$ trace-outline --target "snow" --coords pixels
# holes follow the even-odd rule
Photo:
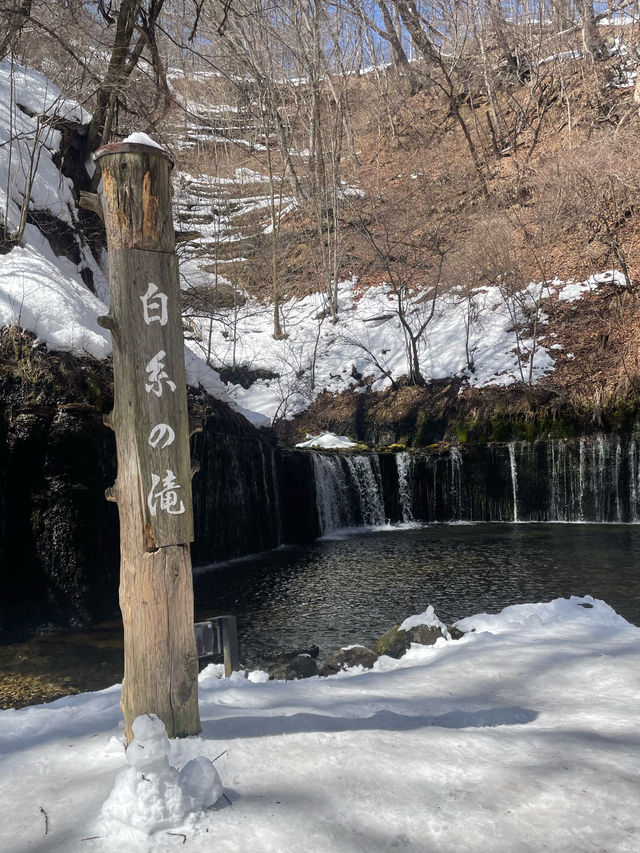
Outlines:
[[[388,388],[392,380],[380,370],[382,366],[395,380],[408,373],[407,351],[392,289],[384,284],[361,291],[356,278],[338,283],[339,312],[335,324],[326,319],[326,302],[321,292],[299,299],[294,298],[282,304],[282,322],[287,338],[276,341],[273,337],[273,307],[248,297],[241,308],[219,311],[212,326],[208,317],[194,317],[206,347],[210,336],[210,350],[214,364],[234,364],[265,369],[277,375],[275,379],[259,379],[249,389],[230,385],[229,394],[241,406],[263,414],[266,418],[289,417],[303,410],[323,391],[367,390],[354,376],[367,377],[372,391]],[[427,380],[459,376],[467,386],[509,385],[521,380],[513,318],[514,313],[524,325],[522,306],[534,306],[543,285],[535,283],[506,299],[500,286],[479,288],[468,295],[456,289],[437,297],[435,314],[418,346],[421,370]],[[554,369],[554,361],[546,348],[523,335],[519,343],[524,354],[533,353],[533,382]],[[415,324],[429,312],[431,303],[416,293],[408,307],[409,320]],[[464,323],[469,322],[469,350],[474,360],[474,372],[468,370]],[[528,362],[522,362],[523,374],[528,376]],[[541,311],[541,324],[547,322]]]
[[[312,436],[308,435],[305,441],[297,444],[296,447],[301,448],[341,449],[350,449],[358,446],[358,443],[353,441],[345,436],[338,436],[328,431],[317,436]]]
[[[123,143],[131,143],[144,145],[156,148],[164,152],[164,150],[161,145],[151,138],[150,136],[143,132],[133,132],[128,137],[123,140]]]
[[[107,333],[97,325],[96,317],[107,313],[107,308],[75,277],[65,276],[58,266],[30,245],[16,247],[7,255],[0,259],[0,326],[19,326],[35,333],[36,343],[43,342],[52,349],[60,351],[71,351],[80,355],[89,355],[99,359],[107,357],[111,351],[111,344]]]
[[[460,641],[441,640],[434,646],[413,645],[400,661],[382,656],[371,671],[355,669],[331,677],[289,682],[266,681],[264,673],[221,679],[219,668],[209,666],[200,675],[201,736],[167,742],[158,724],[148,717],[135,723],[136,742],[145,749],[123,748],[118,687],[59,700],[50,704],[0,712],[0,849],[13,853],[25,850],[104,851],[206,851],[267,853],[304,850],[316,853],[386,853],[394,849],[467,853],[585,853],[588,849],[634,853],[640,848],[638,726],[636,710],[640,701],[640,633],[603,602],[587,596],[509,607],[498,614],[477,614],[456,623],[467,632]]]
[[[112,791],[102,807],[97,831],[113,845],[121,844],[123,849],[130,845],[144,845],[150,835],[194,820],[203,809],[213,806],[222,795],[222,784],[218,773],[210,760],[201,755],[192,759],[179,771],[168,762],[171,747],[164,724],[154,713],[136,718],[132,725],[134,736],[126,751],[125,758],[128,766],[117,774]]]
[[[424,625],[430,627],[434,627],[438,628],[442,631],[444,636],[449,637],[446,625],[439,619],[435,613],[433,606],[429,605],[427,609],[423,613],[411,616],[404,620],[398,630],[408,631],[412,628]]]
[[[108,284],[102,259],[96,259],[86,245],[79,245],[81,260],[79,265],[55,254],[45,236],[33,225],[27,223],[21,243],[5,254],[0,254],[0,327],[19,326],[35,335],[34,345],[41,344],[52,350],[103,359],[112,354],[110,335],[97,325],[97,318],[108,313]],[[89,116],[77,103],[63,97],[56,86],[39,73],[8,62],[0,62],[0,210],[6,213],[10,232],[15,232],[19,226],[21,200],[28,190],[31,154],[35,152],[31,170],[33,174],[29,210],[45,212],[73,228],[78,218],[71,182],[59,172],[52,159],[60,144],[60,134],[41,123],[39,116],[59,115],[79,122],[88,122]],[[185,348],[187,380],[194,387],[202,386],[213,396],[227,401],[256,425],[263,426],[269,421],[260,413],[246,412],[228,397],[226,388],[215,371],[205,363],[192,341]],[[144,133],[134,133],[124,141],[161,147]],[[86,268],[92,271],[96,296],[88,289],[80,274]]]
[[[338,283],[338,317],[334,324],[327,316],[327,303],[318,277],[316,294],[282,303],[283,339],[273,339],[273,307],[247,296],[245,304],[217,311],[214,316],[192,316],[194,334],[184,348],[188,383],[230,403],[258,427],[303,411],[321,393],[381,391],[408,373],[407,346],[392,289],[387,283],[361,290],[356,278]],[[510,293],[499,283],[469,292],[457,287],[437,296],[433,317],[418,344],[421,372],[426,380],[459,377],[462,387],[508,386],[529,379],[534,383],[555,369],[551,350],[525,334],[532,311],[538,311],[541,328],[547,323],[539,298],[558,290],[558,299],[572,301],[608,282],[624,283],[621,274],[611,271],[583,282],[532,283],[517,293]],[[0,326],[19,326],[34,333],[37,342],[51,349],[106,359],[111,353],[110,337],[97,325],[96,318],[107,313],[109,300],[105,258],[94,258],[88,246],[79,244],[80,264],[55,255],[45,236],[32,225],[27,225],[20,245],[0,257]],[[30,210],[46,212],[73,228],[78,218],[70,182],[58,170],[53,161],[61,137],[38,117],[55,113],[86,122],[87,114],[38,73],[3,61],[0,65],[0,209],[6,210],[10,231],[18,228],[22,198],[29,189],[29,160],[34,152]],[[196,215],[201,238],[180,248],[182,289],[233,283],[211,272],[209,261],[217,243],[230,244],[244,237],[234,220],[267,207],[267,196],[254,194],[245,198],[231,198],[230,182],[260,185],[269,179],[256,171],[238,168],[232,178],[176,173],[176,217],[181,223]],[[273,377],[260,379],[247,388],[222,383],[215,368],[238,366],[262,370]],[[414,328],[427,318],[432,303],[418,290],[408,298],[406,318]],[[147,134],[134,133],[125,140],[158,146]],[[87,268],[93,275],[95,295],[89,291],[80,274]],[[283,196],[285,212],[294,202]],[[259,230],[268,231],[270,224],[260,223]],[[345,185],[342,192],[360,192]]]
[[[591,276],[584,282],[575,282],[571,281],[562,286],[558,293],[558,299],[562,301],[575,301],[581,298],[587,292],[597,290],[600,285],[607,284],[613,284],[619,287],[626,287],[626,281],[623,274],[617,270],[609,270],[602,273],[595,274]]]

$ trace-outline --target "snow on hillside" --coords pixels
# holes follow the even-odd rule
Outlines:
[[[93,256],[88,246],[79,242],[80,263],[76,264],[54,253],[47,239],[34,224],[27,224],[20,244],[0,256],[0,327],[18,326],[35,334],[35,344],[45,344],[49,349],[102,359],[111,355],[111,336],[97,325],[97,317],[108,312],[108,285],[106,273]],[[53,83],[37,72],[6,61],[0,63],[0,222],[7,234],[16,234],[20,225],[23,199],[29,198],[28,212],[36,215],[41,211],[73,228],[78,218],[70,180],[61,175],[53,159],[60,146],[60,134],[49,125],[55,117],[84,122],[90,117],[77,103],[65,98]],[[227,399],[226,389],[216,372],[206,365],[198,352],[186,347],[185,352],[187,382],[196,387],[201,386],[216,398]],[[80,273],[86,266],[93,275],[95,295],[84,283]],[[255,425],[264,426],[267,420],[258,413],[242,411]],[[145,143],[157,144],[145,137]]]
[[[237,386],[229,390],[235,401],[269,417],[290,416],[304,409],[322,391],[366,390],[359,379],[369,377],[371,391],[381,390],[408,372],[407,351],[393,291],[386,284],[360,292],[356,278],[339,284],[339,313],[335,325],[326,316],[326,302],[321,292],[287,302],[281,307],[286,340],[273,340],[273,308],[249,298],[242,306],[219,312],[212,327],[208,318],[196,317],[205,348],[210,350],[213,363],[267,370],[275,375],[272,379],[259,379],[247,389]],[[542,285],[534,284],[510,300],[506,299],[498,286],[479,288],[469,295],[455,289],[437,298],[434,315],[418,345],[421,370],[426,380],[458,376],[471,386],[509,385],[528,377],[528,353],[533,353],[533,381],[553,369],[553,360],[546,349],[525,334],[520,341],[522,361],[520,370],[514,321],[523,321],[523,307],[534,304]],[[431,311],[431,301],[424,302],[418,293],[406,312],[415,326]],[[560,282],[543,287],[545,297],[551,295]],[[467,349],[473,361],[473,373],[468,367]]]
[[[268,682],[264,673],[219,678],[219,667],[210,666],[200,674],[201,736],[164,743],[152,725],[141,726],[139,745],[153,750],[153,760],[124,754],[118,686],[37,706],[0,712],[0,849],[9,853],[24,851],[218,851],[222,853],[388,853],[393,850],[441,853],[584,853],[591,850],[635,853],[640,847],[638,729],[636,709],[640,701],[640,629],[628,623],[603,602],[587,597],[508,607],[499,614],[472,616],[457,624],[468,633],[458,641],[440,639],[435,646],[413,645],[400,661],[382,656],[369,672],[358,668],[330,677],[291,682]],[[225,793],[212,808],[201,810],[198,805],[218,799],[220,780]]]
[[[282,323],[287,337],[275,341],[272,334],[272,306],[250,298],[236,288],[237,305],[206,316],[191,316],[192,332],[185,348],[188,382],[230,402],[258,426],[302,411],[322,392],[381,390],[408,373],[407,348],[393,291],[385,284],[362,291],[355,279],[339,283],[339,312],[336,324],[326,317],[326,300],[321,292],[282,305]],[[456,288],[437,297],[433,317],[418,343],[420,369],[426,380],[457,376],[469,386],[509,385],[519,381],[534,382],[554,369],[550,352],[526,332],[528,318],[536,311],[543,327],[545,319],[539,300],[559,291],[559,299],[575,299],[602,283],[595,277],[584,284],[532,284],[515,295],[498,286],[480,288],[469,294]],[[45,236],[32,224],[27,224],[20,244],[0,257],[0,327],[17,325],[35,334],[37,342],[51,348],[105,359],[111,352],[110,336],[97,325],[96,318],[107,311],[106,258],[95,259],[88,247],[79,241],[80,264],[56,256]],[[0,202],[9,234],[19,229],[22,200],[30,191],[29,213],[44,212],[73,227],[78,219],[70,181],[61,175],[54,162],[61,135],[50,127],[53,115],[86,122],[87,116],[78,104],[65,98],[51,82],[36,72],[4,62],[0,64]],[[176,219],[183,227],[199,229],[201,237],[182,248],[181,285],[184,290],[222,285],[233,291],[233,283],[211,271],[217,245],[242,239],[235,218],[264,209],[267,197],[250,190],[267,180],[257,172],[243,168],[232,179],[176,172]],[[240,367],[263,375],[248,388],[222,383],[216,370]],[[407,303],[407,321],[415,327],[427,318],[432,303],[417,291]],[[95,293],[90,292],[79,273],[86,267],[92,272]]]

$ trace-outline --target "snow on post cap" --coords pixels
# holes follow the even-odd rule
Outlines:
[[[134,132],[124,139],[122,143],[130,143],[146,145],[148,146],[157,148],[164,152],[164,149],[154,140],[150,136],[143,132]]]
[[[158,143],[145,133],[141,132],[134,132],[120,142],[116,143],[112,143],[103,146],[94,153],[93,158],[96,161],[103,156],[109,154],[125,153],[129,152],[152,153],[163,156],[170,161],[173,166],[174,161],[167,151]]]

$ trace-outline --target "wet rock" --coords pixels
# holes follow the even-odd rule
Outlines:
[[[444,636],[440,628],[426,625],[418,625],[407,631],[401,630],[396,626],[382,636],[375,646],[375,651],[380,655],[386,655],[395,658],[401,658],[413,642],[424,645],[433,645],[440,637]]]
[[[299,654],[290,659],[276,663],[268,669],[270,680],[293,680],[310,677],[318,674],[318,670],[316,660],[309,655],[303,654]]]
[[[329,655],[318,673],[322,676],[328,676],[333,675],[342,670],[356,666],[361,666],[369,670],[378,658],[379,655],[371,649],[363,646],[355,646],[353,647],[339,650]]]
[[[306,648],[285,649],[285,648],[271,650],[263,653],[262,656],[264,660],[280,664],[288,662],[297,656],[305,655],[315,659],[319,656],[319,648],[316,644]]]
[[[456,640],[460,639],[464,636],[464,632],[454,626],[448,626],[447,629],[449,633],[451,640]]]

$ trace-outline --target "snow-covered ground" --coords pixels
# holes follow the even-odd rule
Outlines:
[[[351,670],[333,677],[291,682],[267,682],[261,672],[222,680],[211,666],[200,677],[201,736],[172,742],[164,771],[125,754],[122,737],[118,686],[38,706],[0,712],[0,849],[9,853],[29,851],[160,851],[176,849],[246,853],[387,853],[395,849],[428,853],[583,853],[601,851],[637,853],[640,848],[640,724],[640,629],[627,623],[602,602],[586,597],[510,607],[496,615],[476,615],[457,624],[468,633],[458,641],[441,639],[432,647],[414,645],[399,661],[382,656],[371,671]],[[187,762],[202,755],[214,762],[225,792],[214,807],[189,814],[177,826],[167,822],[168,779],[190,781],[194,802],[218,797],[217,778],[202,760],[178,775]],[[131,827],[146,815],[148,825],[161,824],[149,837]],[[123,789],[136,794],[122,799]]]

